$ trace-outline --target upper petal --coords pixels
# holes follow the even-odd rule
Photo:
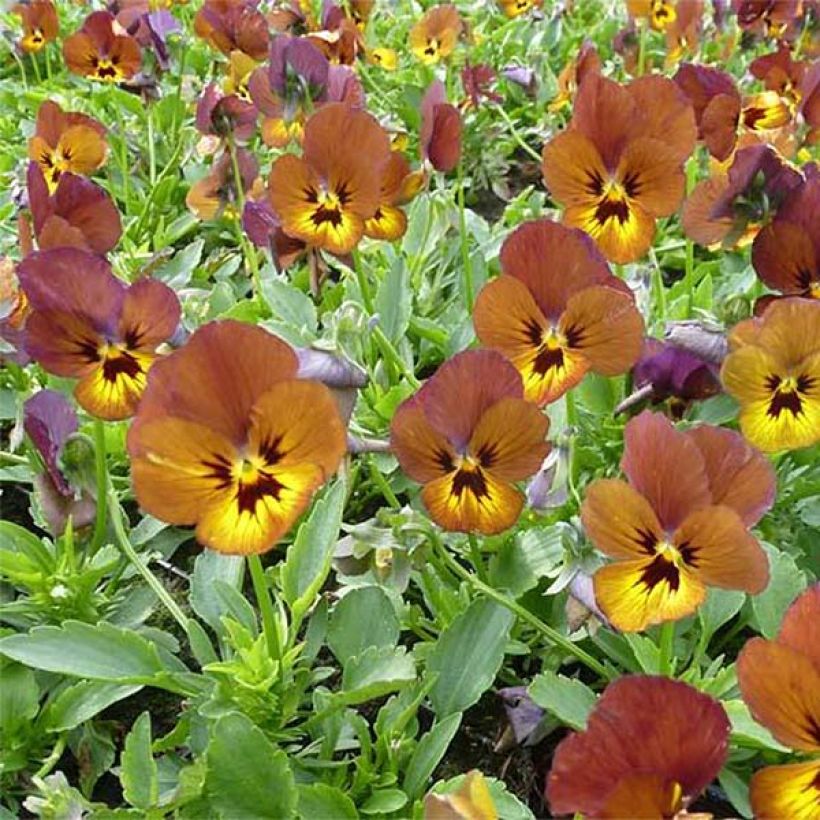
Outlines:
[[[820,670],[820,582],[817,582],[800,594],[789,607],[785,614],[777,637],[777,641],[809,657]]]

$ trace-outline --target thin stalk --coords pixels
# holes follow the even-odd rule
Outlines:
[[[694,307],[694,242],[687,235],[685,246],[685,285],[687,297],[687,317],[691,317]],[[688,159],[686,170],[686,191],[687,197],[690,195],[695,185],[698,167],[696,154]]]
[[[373,298],[369,284],[361,263],[361,258],[357,248],[353,248],[352,254],[353,264],[358,286],[362,297],[362,301],[366,311],[369,315],[373,315],[374,311],[374,303]]]
[[[149,161],[149,180],[152,187],[156,184],[156,156],[154,140],[154,110],[153,105],[149,103],[147,107],[146,115],[147,117],[148,145]]]
[[[277,663],[280,681],[284,681],[284,673],[282,655],[282,649],[275,614],[264,571],[259,554],[247,555],[247,563],[250,573],[255,595],[261,612],[264,633],[270,657]]]
[[[463,174],[463,162],[460,158],[457,168],[457,193],[459,217],[460,247],[461,251],[464,298],[468,314],[472,313],[474,302],[474,293],[472,265],[469,252],[466,219]]]
[[[605,680],[610,680],[613,675],[595,658],[512,599],[483,582],[459,564],[449,553],[446,548],[433,533],[427,533],[429,537],[446,565],[454,574],[468,583],[477,591],[487,596],[531,625],[548,640],[574,657]]]
[[[401,508],[401,504],[389,485],[385,478],[378,469],[371,455],[368,460],[369,475],[381,492],[384,498],[392,508],[397,510]]]
[[[567,482],[570,493],[580,508],[582,501],[577,489],[578,467],[576,455],[576,442],[579,425],[579,419],[574,390],[570,389],[565,395],[565,402],[567,425],[570,429],[568,447],[568,463]]]
[[[35,75],[37,79],[38,84],[42,84],[42,78],[41,73],[35,54],[31,54],[31,60],[34,70]]]
[[[391,363],[405,378],[416,390],[422,385],[398,353],[392,343],[377,324],[371,332],[385,359]]]
[[[144,562],[131,543],[124,524],[122,512],[112,488],[109,497],[110,516],[116,538],[117,544],[131,564],[141,576],[182,629],[187,635],[188,619],[166,589]]]
[[[67,734],[59,735],[51,752],[42,765],[33,776],[33,779],[39,778],[43,778],[50,773],[60,760],[67,744]]]
[[[93,434],[95,449],[96,509],[95,525],[90,546],[90,553],[94,555],[102,545],[106,534],[107,516],[107,491],[109,482],[107,465],[105,435],[105,423],[99,419],[94,420]]]
[[[673,663],[673,650],[676,622],[674,621],[668,621],[663,623],[660,629],[659,642],[659,660],[658,667],[660,675],[669,676],[673,676],[674,672]]]
[[[640,26],[639,45],[638,62],[637,72],[639,76],[643,76],[645,72],[646,55],[647,35],[648,25],[645,23],[641,23]]]
[[[514,122],[502,106],[498,104],[495,108],[507,125],[514,140],[522,150],[530,156],[534,160],[540,163],[543,157],[525,141],[518,131]]]
[[[28,85],[27,74],[25,68],[24,62],[17,53],[14,47],[10,47],[10,52],[14,60],[16,61],[21,73],[21,77],[23,84],[23,88],[26,92],[28,89]]]
[[[130,215],[130,184],[128,164],[128,150],[124,117],[120,114],[119,119],[119,123],[121,131],[120,136],[120,140],[121,146],[118,155],[122,180],[124,208],[125,215]]]
[[[255,250],[249,242],[242,228],[241,219],[245,204],[245,196],[235,143],[232,134],[228,136],[227,142],[232,164],[233,175],[239,210],[236,225],[238,239],[248,266],[253,285],[254,293],[258,300],[262,301],[261,279]]]
[[[44,49],[45,53],[46,71],[47,78],[50,82],[52,79],[52,69],[50,57],[50,49],[48,46]]]
[[[474,533],[468,533],[468,539],[470,558],[471,562],[476,570],[478,577],[482,582],[486,582],[488,578],[482,555],[480,546]]]

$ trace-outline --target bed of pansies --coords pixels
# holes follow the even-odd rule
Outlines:
[[[612,818],[749,817],[818,820],[820,812],[820,5],[813,0],[478,0],[439,5],[402,0],[24,0],[3,4],[0,21],[0,817],[89,818]]]

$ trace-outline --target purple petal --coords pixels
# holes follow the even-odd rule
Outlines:
[[[75,410],[67,398],[58,392],[45,388],[27,400],[24,405],[24,429],[43,459],[46,469],[54,485],[61,494],[68,497],[73,495],[73,491],[60,470],[58,462],[61,450],[69,436],[78,430],[78,422]]]
[[[271,239],[280,225],[276,215],[267,199],[260,201],[246,201],[242,217],[243,229],[253,244],[258,247],[269,248]]]
[[[545,711],[534,703],[524,686],[502,688],[497,692],[502,699],[507,717],[518,744],[524,743],[537,727],[543,718]]]
[[[201,95],[197,103],[195,123],[196,129],[201,133],[206,135],[213,134],[213,128],[212,121],[214,110],[218,102],[222,99],[223,95],[219,87],[214,83],[210,83],[205,89]]]
[[[295,39],[290,44],[287,51],[287,61],[293,71],[306,82],[311,89],[315,89],[320,93],[324,90],[327,84],[330,65],[328,60],[325,56],[317,47],[307,40]]]

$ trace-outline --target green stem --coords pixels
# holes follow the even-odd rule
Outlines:
[[[468,583],[477,591],[485,595],[507,609],[532,626],[548,640],[575,658],[604,679],[610,680],[613,676],[599,661],[573,642],[545,623],[530,611],[502,593],[483,582],[459,564],[449,553],[443,544],[434,533],[428,531],[428,535],[445,564],[454,574]]]
[[[685,246],[685,285],[687,297],[687,317],[691,317],[694,307],[694,242],[687,235]],[[698,167],[696,154],[688,159],[686,170],[686,191],[687,197],[690,195],[695,185]]]
[[[40,69],[35,54],[31,54],[31,61],[34,68],[34,72],[37,79],[38,84],[42,84],[42,78]]]
[[[353,264],[358,286],[365,309],[369,315],[373,315],[374,311],[374,303],[369,284],[361,263],[361,258],[357,248],[353,248],[352,254]]]
[[[50,55],[50,49],[47,45],[44,51],[45,51],[46,73],[49,83],[52,79],[52,69]]]
[[[474,533],[468,533],[468,539],[470,558],[471,562],[476,570],[479,580],[485,583],[488,579],[480,546]]]
[[[673,654],[674,639],[675,635],[676,621],[672,620],[663,623],[660,629],[659,642],[659,660],[658,664],[659,674],[665,676],[673,676],[674,671]]]
[[[514,140],[522,150],[538,163],[542,162],[542,156],[525,141],[518,131],[513,120],[502,106],[498,104],[495,108],[507,125]]]
[[[227,142],[232,164],[232,168],[239,212],[236,223],[237,236],[249,269],[253,285],[254,293],[258,300],[262,301],[261,280],[255,248],[250,244],[242,228],[241,220],[245,204],[245,193],[235,143],[232,135],[228,135]]]
[[[161,602],[187,635],[188,619],[159,580],[144,562],[131,543],[125,528],[122,512],[112,489],[109,496],[110,515],[118,545],[129,561],[156,595]]]
[[[461,250],[464,298],[468,314],[472,313],[474,302],[474,290],[472,265],[469,251],[466,218],[463,176],[463,162],[460,158],[457,168],[457,194],[459,214],[460,249]]]
[[[277,663],[280,681],[284,681],[284,673],[282,655],[282,650],[276,618],[263,567],[258,554],[247,555],[247,562],[251,577],[255,595],[261,612],[264,633],[270,656]]]
[[[147,119],[148,144],[149,162],[149,179],[152,187],[156,184],[156,159],[154,139],[154,124],[153,105],[149,103],[147,107],[146,115]]]
[[[401,373],[414,389],[418,389],[422,385],[398,353],[392,343],[377,324],[371,332],[385,359],[391,363]]]
[[[381,492],[384,498],[392,508],[397,510],[401,508],[401,504],[387,481],[378,468],[372,456],[368,457],[368,467],[370,476],[373,481]]]
[[[568,446],[568,463],[567,482],[570,493],[580,508],[582,500],[577,489],[578,467],[576,455],[576,440],[578,436],[579,424],[579,419],[574,390],[570,389],[565,395],[565,402],[567,426],[570,428]]]
[[[96,508],[96,519],[89,551],[93,556],[102,545],[106,534],[107,516],[107,499],[108,477],[105,437],[105,423],[100,419],[95,419],[93,429],[95,449]]]
[[[639,45],[638,62],[637,72],[639,76],[644,76],[645,71],[647,35],[648,25],[645,23],[641,23],[640,26]]]
[[[129,215],[131,210],[130,205],[130,177],[128,165],[128,149],[126,135],[127,132],[124,119],[121,113],[119,117],[120,132],[120,143],[119,160],[122,179],[124,210],[124,215]]]
[[[60,734],[51,752],[42,765],[33,776],[33,778],[43,778],[50,773],[60,760],[67,744],[67,736],[64,734]]]

